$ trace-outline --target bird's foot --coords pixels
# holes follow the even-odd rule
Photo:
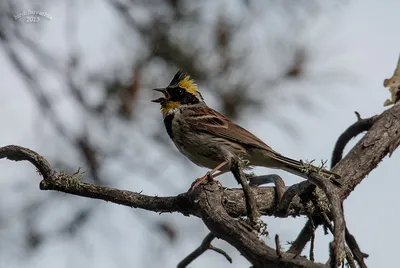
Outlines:
[[[216,182],[219,188],[223,188],[223,186],[220,181],[216,180],[212,177],[215,177],[209,172],[208,172],[202,177],[198,178],[193,182],[191,186],[187,192],[188,194],[190,193],[200,185],[205,183],[206,182],[211,184]]]
[[[212,174],[209,172],[207,172],[204,176],[196,179],[191,185],[191,186],[187,192],[188,193],[190,193],[195,189],[201,184],[202,184],[207,181],[208,182],[214,182]]]
[[[215,177],[219,176],[225,173],[225,171],[221,171],[215,174],[213,174],[229,162],[225,161],[223,162],[215,168],[208,172],[202,177],[196,179],[192,184],[187,193],[190,193],[201,184],[206,181],[210,183],[212,183],[216,181],[218,184],[218,186],[222,187],[222,184],[218,181],[214,180],[214,176]]]

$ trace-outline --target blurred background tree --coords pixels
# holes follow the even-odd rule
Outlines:
[[[13,143],[32,148],[46,156],[59,170],[76,171],[79,166],[85,171],[84,179],[88,182],[160,195],[173,195],[186,190],[194,179],[206,171],[191,164],[178,153],[166,135],[157,106],[150,103],[153,94],[149,89],[167,85],[178,68],[183,68],[195,78],[208,104],[253,131],[273,146],[293,140],[288,148],[301,141],[306,133],[297,131],[303,123],[295,111],[302,110],[309,117],[319,115],[327,106],[334,107],[329,101],[341,93],[334,88],[345,90],[357,82],[356,74],[344,64],[329,66],[329,60],[343,54],[337,40],[326,49],[317,40],[329,39],[332,21],[337,21],[348,6],[347,1],[251,1],[247,0],[193,1],[178,0],[130,1],[111,0],[103,1],[4,1],[0,3],[1,78],[0,107],[2,129],[0,140],[2,145]],[[30,167],[15,170],[16,166],[9,163],[0,163],[2,177],[0,191],[0,263],[12,267],[61,267],[73,265],[77,267],[119,267],[129,265],[141,267],[173,266],[199,243],[207,231],[200,221],[176,215],[156,215],[56,193],[40,193]],[[287,150],[289,155],[300,158],[329,158],[330,148],[306,153],[296,148]],[[52,19],[41,16],[39,23],[25,23],[27,15],[15,20],[15,15],[27,10],[48,12]],[[193,266],[204,267],[209,261],[225,263],[221,257],[206,253],[211,259],[196,262]],[[228,252],[234,256],[234,265],[241,267],[247,263],[231,248]],[[331,138],[321,139],[326,148],[332,147],[335,136],[343,129],[338,128]],[[269,133],[283,133],[280,141],[272,142]],[[225,186],[235,185],[229,174],[222,181]]]

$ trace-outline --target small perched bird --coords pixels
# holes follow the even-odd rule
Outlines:
[[[153,90],[163,93],[164,96],[151,101],[160,104],[166,130],[168,134],[180,152],[197,165],[211,169],[209,173],[195,181],[192,188],[207,179],[209,175],[219,171],[214,177],[230,171],[232,160],[239,160],[246,164],[246,167],[259,166],[281,169],[302,177],[307,178],[307,174],[304,163],[284,156],[274,150],[254,135],[216,111],[207,106],[193,79],[186,72],[179,70],[166,88],[158,88]],[[340,176],[327,170],[308,165],[308,171],[314,171],[329,179],[334,185],[341,186],[337,180]]]

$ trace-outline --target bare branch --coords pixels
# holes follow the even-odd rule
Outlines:
[[[290,247],[288,251],[286,252],[291,253],[298,255],[300,255],[306,245],[311,238],[312,240],[313,233],[313,229],[316,228],[321,222],[319,218],[317,219],[314,218],[312,223],[310,219],[307,221],[303,228],[300,232],[296,239],[292,242]],[[315,227],[313,228],[313,223]]]
[[[314,250],[315,234],[315,226],[313,221],[311,217],[310,218],[311,228],[312,228],[311,232],[310,249],[309,254],[309,258],[311,261],[315,261],[314,254]]]
[[[346,257],[347,262],[350,268],[357,268],[356,264],[355,264],[353,256],[349,248],[347,247],[345,247],[345,251]]]
[[[214,235],[210,232],[204,239],[198,248],[197,248],[180,262],[177,266],[177,268],[182,268],[186,267],[197,258],[209,249],[221,254],[222,255],[232,264],[232,260],[230,256],[224,251],[211,245],[211,243],[215,237],[215,235]]]
[[[17,161],[26,160],[32,162],[43,176],[44,180],[40,183],[41,189],[56,190],[87,197],[101,199],[129,206],[160,212],[178,212],[188,215],[194,215],[201,218],[212,233],[225,240],[232,245],[256,267],[327,267],[322,264],[313,263],[306,259],[290,252],[282,252],[282,258],[276,258],[276,250],[267,246],[258,236],[252,227],[236,218],[247,214],[245,198],[242,189],[220,189],[216,184],[202,185],[191,194],[171,197],[154,197],[126,191],[84,183],[80,181],[80,174],[73,175],[55,172],[44,158],[29,149],[16,146],[0,147],[0,158],[6,158]],[[390,145],[400,132],[400,105],[395,105],[377,117],[372,127],[368,132],[349,153],[335,167],[333,171],[341,176],[342,189],[337,189],[314,174],[309,175],[315,177],[312,181],[325,191],[331,205],[330,210],[334,225],[334,240],[331,245],[332,253],[331,264],[339,264],[341,259],[344,255],[344,232],[345,226],[340,204],[364,178],[389,152]],[[266,215],[282,216],[276,213],[279,202],[276,197],[276,190],[272,187],[252,187],[250,190],[260,213]],[[306,181],[295,187],[304,187],[304,192],[298,193],[293,198],[288,194],[291,200],[286,216],[306,215],[310,213],[310,208],[305,209],[303,203],[311,200],[316,197],[307,193],[313,189],[310,182]]]
[[[248,219],[250,222],[250,224],[258,230],[259,228],[258,223],[258,219],[259,215],[256,202],[253,195],[247,182],[246,176],[243,172],[243,169],[239,161],[233,161],[232,164],[231,171],[233,174],[235,178],[241,186],[242,186],[246,202],[246,207]]]
[[[287,215],[289,214],[289,210],[290,206],[293,202],[295,197],[298,196],[303,193],[310,192],[315,189],[315,185],[306,181],[297,184],[295,184],[289,187],[284,193],[278,204],[277,208],[277,212],[278,214]],[[298,199],[295,201],[299,202]]]
[[[352,139],[363,132],[369,130],[375,122],[376,116],[369,118],[365,119],[361,119],[359,114],[356,111],[356,113],[358,120],[353,124],[346,129],[339,137],[334,147],[331,160],[331,168],[332,168],[342,159],[343,155],[343,151],[347,143]]]
[[[346,186],[340,191],[340,198],[343,200],[354,190],[355,186],[361,182],[378,164],[389,152],[390,146],[398,136],[400,131],[400,109],[400,105],[395,105],[385,111],[380,115],[372,118],[373,124],[369,131],[365,135],[350,151],[332,170],[334,172],[342,176],[341,183]]]
[[[356,242],[355,238],[349,231],[347,227],[346,226],[345,232],[345,236],[346,242],[352,253],[360,268],[367,268],[366,263],[365,265],[364,259],[368,257],[369,255],[365,253],[362,252],[359,247],[357,242]]]
[[[279,202],[282,198],[282,197],[286,190],[285,184],[283,180],[279,175],[275,174],[267,174],[269,175],[253,176],[247,176],[247,178],[249,182],[249,186],[258,186],[269,183],[274,183],[276,190],[277,198]]]
[[[232,263],[232,258],[223,250],[219,248],[215,247],[212,244],[211,246],[210,244],[209,249],[214,251],[222,255],[226,258],[228,262]]]
[[[275,241],[276,253],[279,258],[282,258],[281,246],[280,245],[279,235],[277,233],[275,236]]]
[[[353,249],[351,249],[347,246],[345,246],[345,250],[346,258],[348,265],[352,268],[356,268],[355,262],[353,257],[352,252],[357,252],[358,248],[359,253],[364,254],[359,249],[357,243],[354,238],[355,237],[352,237],[353,241],[348,235],[348,231],[346,226],[345,231],[345,236],[346,242],[348,245],[352,245]],[[333,234],[334,232],[334,228],[331,223],[329,218],[326,214],[325,212],[321,212],[322,218],[324,222],[324,226]],[[361,256],[362,261],[359,263],[361,263],[360,267],[365,268],[366,268],[366,266],[364,262],[362,257]],[[329,258],[328,262],[330,262],[331,258]],[[365,254],[365,255],[369,256],[366,254]]]
[[[325,194],[329,201],[329,209],[333,219],[334,225],[334,240],[330,243],[331,251],[331,261],[330,266],[333,268],[338,267],[342,260],[342,257],[345,250],[344,234],[345,232],[345,222],[342,207],[341,201],[337,192],[337,188],[327,180],[323,178],[316,173],[314,172],[309,174],[309,179],[325,192]]]
[[[79,177],[72,174],[68,174],[63,172],[59,173],[53,170],[47,160],[32,150],[23,147],[12,145],[0,147],[0,158],[6,158],[16,161],[21,161],[25,160],[31,162],[39,171],[44,179],[40,184],[41,190],[55,190],[76,195],[90,198],[99,199],[131,207],[139,208],[157,212],[179,212],[185,215],[193,213],[189,208],[188,201],[184,194],[176,196],[164,197],[154,197],[141,194],[130,191],[120,190],[114,188],[94,185],[82,182]],[[224,208],[233,217],[245,216],[247,212],[246,205],[242,189],[229,189],[223,190],[214,185],[215,189],[222,196]],[[251,189],[253,195],[256,203],[263,215],[274,215],[276,202],[275,197],[275,190],[271,187],[258,187]],[[292,202],[290,211],[292,216],[306,215],[306,210],[300,202]]]
[[[217,188],[212,185],[205,185],[195,189],[191,198],[195,198],[197,202],[193,202],[194,209],[199,212],[202,219],[211,232],[218,234],[218,237],[226,241],[232,245],[256,267],[305,267],[326,267],[325,265],[311,262],[303,257],[297,257],[293,254],[282,252],[282,258],[277,258],[275,249],[268,247],[263,241],[259,239],[258,233],[247,223],[231,217],[222,206],[222,196],[215,192]]]

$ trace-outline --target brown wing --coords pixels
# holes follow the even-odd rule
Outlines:
[[[208,107],[191,107],[192,114],[186,117],[189,125],[195,129],[193,130],[209,132],[214,135],[225,138],[238,143],[249,146],[267,150],[279,155],[279,154],[261,140],[251,133],[230,120],[223,115]]]

